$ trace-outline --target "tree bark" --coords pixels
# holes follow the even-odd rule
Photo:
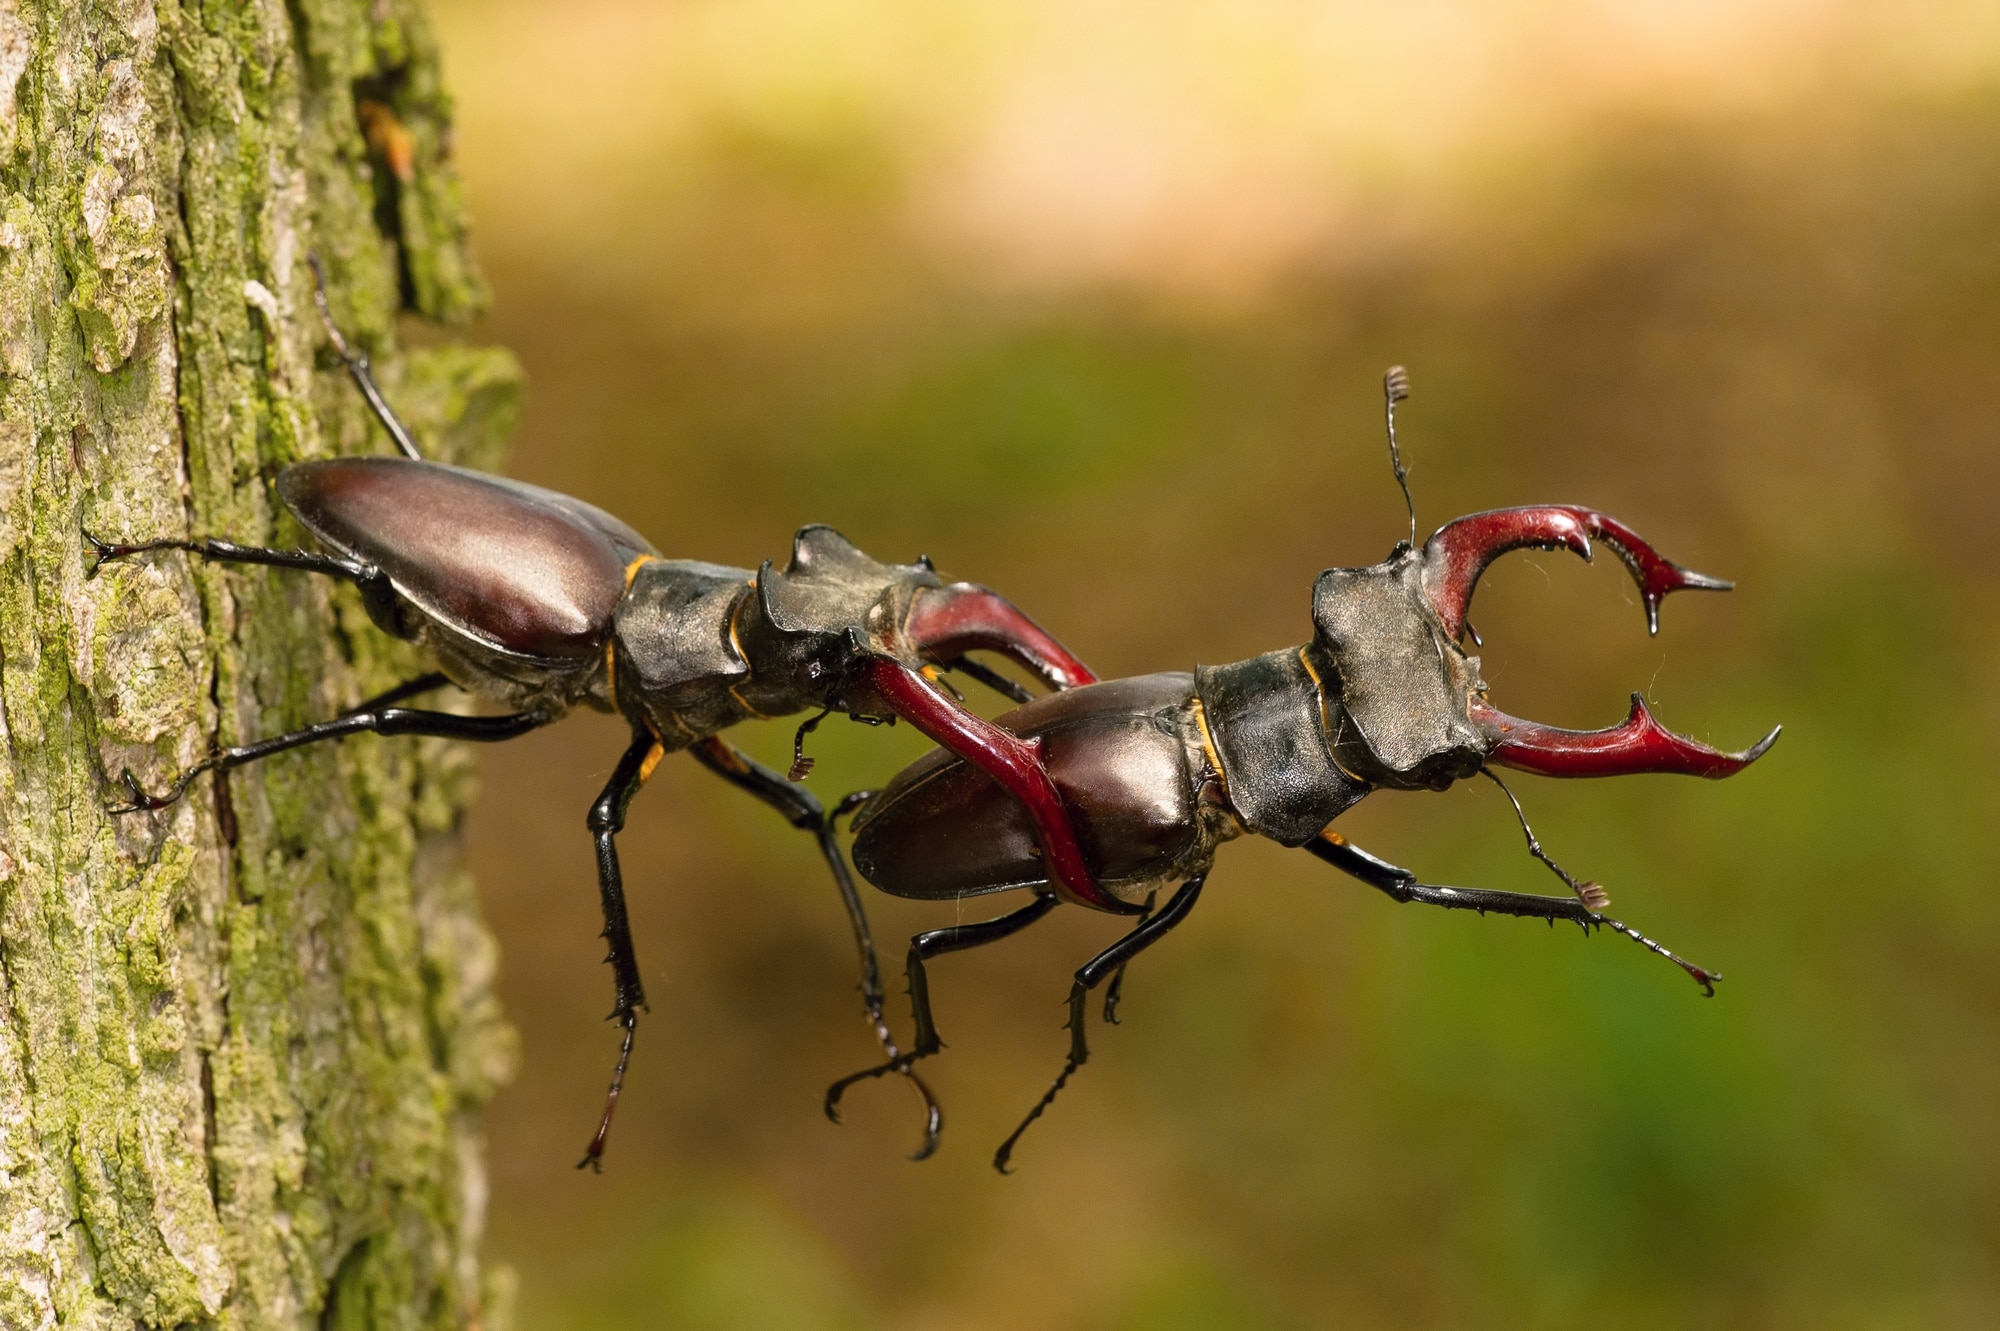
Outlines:
[[[335,312],[434,457],[490,466],[514,415],[519,373],[504,351],[395,352],[398,311],[463,322],[484,299],[467,255],[436,55],[422,11],[406,0],[0,0],[0,727],[0,1327],[493,1327],[496,1285],[477,1255],[484,1186],[476,1111],[510,1067],[512,1043],[489,988],[496,958],[460,862],[455,829],[472,790],[464,753],[436,741],[366,739],[312,747],[200,783],[161,814],[106,815],[123,769],[155,791],[210,749],[322,719],[425,668],[410,650],[372,629],[351,590],[302,573],[205,565],[174,553],[91,569],[80,532],[127,539],[198,533],[265,545],[301,542],[269,486],[276,469],[302,458],[385,450],[314,319],[308,253],[326,262]]]

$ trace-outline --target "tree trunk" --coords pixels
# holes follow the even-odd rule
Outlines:
[[[435,741],[367,739],[317,746],[201,782],[164,813],[107,816],[124,769],[155,791],[210,749],[326,717],[425,668],[410,650],[371,629],[352,591],[307,574],[205,565],[171,552],[111,565],[93,578],[81,531],[122,539],[198,533],[264,545],[300,542],[269,482],[291,460],[385,449],[314,319],[308,253],[326,262],[334,311],[434,457],[490,466],[513,415],[519,376],[505,352],[455,349],[394,353],[397,310],[462,322],[484,298],[467,257],[435,50],[423,14],[404,0],[0,0],[0,719],[7,761],[0,771],[0,1328],[493,1326],[492,1285],[477,1257],[484,1185],[475,1111],[506,1073],[513,1047],[489,988],[496,958],[459,859],[456,826],[472,790],[464,753]]]

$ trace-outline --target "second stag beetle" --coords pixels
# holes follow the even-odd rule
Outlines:
[[[1195,906],[1220,844],[1249,832],[1304,850],[1397,900],[1611,928],[1675,962],[1711,994],[1717,978],[1608,915],[1604,889],[1571,876],[1544,853],[1494,766],[1565,778],[1666,772],[1720,779],[1740,771],[1770,748],[1777,730],[1745,752],[1724,753],[1661,728],[1636,693],[1624,723],[1598,731],[1568,731],[1517,719],[1490,704],[1477,657],[1465,652],[1468,605],[1480,573],[1499,555],[1520,548],[1566,548],[1588,559],[1596,541],[1615,551],[1638,583],[1651,632],[1664,596],[1682,589],[1725,590],[1731,585],[1675,565],[1619,521],[1589,508],[1550,504],[1483,512],[1445,524],[1418,549],[1411,503],[1411,538],[1374,567],[1326,569],[1313,587],[1311,641],[1232,664],[1104,682],[1035,700],[999,718],[999,724],[1038,745],[1083,841],[1090,870],[1108,892],[1146,912],[1136,928],[1077,970],[1069,1000],[1070,1055],[1060,1075],[994,1157],[1003,1173],[1016,1142],[1087,1058],[1086,996],[1108,980],[1104,1016],[1112,1021],[1125,963],[1179,924]],[[1034,899],[1008,915],[917,935],[906,960],[917,1034],[909,1051],[833,1085],[828,1112],[854,1081],[900,1071],[942,1048],[928,998],[927,959],[1005,938],[1048,914],[1060,901],[1021,809],[954,754],[932,750],[874,794],[854,796],[854,866],[874,885],[899,897],[954,900],[1025,888]],[[1330,825],[1374,789],[1439,790],[1478,774],[1501,784],[1531,851],[1572,889],[1566,897],[1431,885],[1351,844]],[[1399,368],[1386,380],[1391,457],[1408,501],[1408,485],[1394,441],[1394,406],[1408,391]]]
[[[623,521],[577,499],[503,478],[427,461],[331,318],[322,274],[315,260],[316,300],[331,343],[403,457],[355,457],[293,464],[276,477],[277,495],[321,550],[268,549],[203,538],[116,543],[89,537],[101,565],[152,550],[183,550],[210,560],[309,571],[353,583],[376,626],[426,649],[440,668],[323,723],[213,753],[183,772],[163,794],[149,794],[128,770],[118,814],[162,809],[186,794],[192,780],[316,742],[365,733],[503,742],[551,723],[579,704],[624,716],[632,738],[589,813],[622,1041],[602,1116],[582,1164],[600,1162],[645,999],[629,926],[615,841],[630,802],[665,753],[686,749],[703,765],[813,834],[839,886],[857,941],[867,1013],[888,1056],[899,1057],[882,1014],[882,990],[865,914],[821,804],[803,788],[805,735],[830,712],[873,724],[903,720],[989,776],[1021,802],[1059,894],[1102,910],[1137,911],[1097,886],[1036,745],[970,713],[941,684],[939,669],[958,669],[1023,702],[1027,691],[965,656],[982,649],[1007,657],[1045,685],[1058,690],[1093,682],[1091,671],[1008,601],[980,585],[943,582],[927,559],[909,565],[876,562],[825,525],[800,530],[785,568],[745,569],[665,556]],[[738,752],[719,733],[741,721],[778,717],[818,709],[798,731],[789,781]],[[505,715],[467,716],[395,705],[451,683],[509,709]],[[927,1087],[912,1077],[927,1109],[927,1150],[941,1119]]]

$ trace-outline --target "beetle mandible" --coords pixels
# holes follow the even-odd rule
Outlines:
[[[1677,590],[1728,590],[1732,584],[1678,567],[1618,520],[1579,505],[1546,505],[1489,511],[1448,522],[1417,548],[1415,512],[1394,434],[1394,406],[1408,394],[1400,366],[1384,378],[1392,464],[1410,509],[1411,533],[1380,565],[1324,570],[1313,587],[1311,641],[1224,666],[1108,681],[1037,699],[997,719],[1000,726],[1039,744],[1101,886],[1145,912],[1135,928],[1076,971],[1069,1002],[1070,1049],[1063,1071],[993,1158],[1003,1173],[1019,1138],[1090,1055],[1085,1035],[1086,996],[1108,980],[1103,1016],[1113,1022],[1124,965],[1184,920],[1196,903],[1220,844],[1250,832],[1308,852],[1397,900],[1611,928],[1676,963],[1711,994],[1718,978],[1608,915],[1604,889],[1573,877],[1544,852],[1494,765],[1560,778],[1671,772],[1719,779],[1740,772],[1776,742],[1778,729],[1744,752],[1724,753],[1661,728],[1637,693],[1624,723],[1598,731],[1562,730],[1511,717],[1488,703],[1478,659],[1464,651],[1469,601],[1482,571],[1499,555],[1518,548],[1568,548],[1588,560],[1596,540],[1614,549],[1638,583],[1651,633],[1663,598]],[[905,963],[916,1024],[911,1049],[832,1085],[826,1099],[829,1115],[852,1083],[908,1068],[942,1048],[928,998],[927,959],[1002,939],[1046,916],[1059,902],[1020,808],[956,755],[935,749],[901,771],[883,790],[850,796],[835,813],[854,811],[854,866],[875,887],[906,898],[959,899],[1022,888],[1034,892],[1030,903],[995,919],[918,934]],[[1438,790],[1478,774],[1500,783],[1534,854],[1572,890],[1569,897],[1436,886],[1351,844],[1330,825],[1373,789]],[[1154,913],[1158,893],[1173,893]]]
[[[345,458],[292,464],[276,476],[278,497],[324,552],[258,548],[205,537],[113,543],[85,534],[102,564],[150,551],[181,550],[218,562],[263,565],[327,575],[354,584],[374,624],[425,649],[440,667],[334,719],[208,755],[155,796],[126,770],[118,815],[166,808],[197,778],[320,741],[367,733],[503,742],[553,722],[578,704],[623,715],[633,736],[589,814],[622,1039],[600,1122],[580,1164],[600,1165],[645,1000],[630,932],[615,842],[631,800],[666,752],[688,749],[702,765],[813,834],[841,892],[861,958],[863,1003],[883,1050],[895,1060],[867,918],[821,803],[797,783],[811,766],[802,749],[808,732],[833,711],[873,724],[903,720],[985,772],[1020,801],[1051,867],[1053,892],[1102,910],[1139,910],[1097,886],[1035,745],[970,713],[940,684],[940,669],[958,669],[1021,702],[1031,694],[965,655],[992,650],[1055,690],[1095,680],[1079,660],[1002,596],[972,583],[944,583],[930,563],[880,564],[825,525],[800,530],[787,567],[751,570],[667,557],[620,519],[567,495],[427,460],[331,317],[321,265],[313,258],[316,302],[332,348],[403,456]],[[730,725],[819,709],[798,731],[788,781],[719,738]],[[394,705],[452,683],[511,711],[474,717]],[[936,1142],[941,1113],[924,1084],[911,1078],[927,1109],[926,1150]]]

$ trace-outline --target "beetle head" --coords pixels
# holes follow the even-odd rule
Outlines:
[[[1422,560],[1403,542],[1386,562],[1370,567],[1327,569],[1316,579],[1313,601],[1315,640],[1309,653],[1329,695],[1339,699],[1331,742],[1341,765],[1372,783],[1407,788],[1442,788],[1477,771],[1489,746],[1470,716],[1470,702],[1484,690],[1477,658],[1464,654],[1423,593]]]
[[[865,697],[849,697],[852,674],[861,655],[886,652],[917,591],[941,585],[927,560],[914,565],[884,564],[867,556],[830,527],[815,525],[799,530],[789,565],[780,571],[767,561],[755,578],[754,611],[738,626],[754,672],[774,680],[789,680],[792,695],[782,700],[788,709],[814,705],[876,717]]]
[[[908,603],[917,588],[939,586],[939,580],[927,562],[916,565],[886,565],[866,555],[831,527],[813,524],[798,531],[789,565],[781,571],[765,563],[756,580],[763,619],[778,632],[798,638],[844,639],[848,629],[859,627],[878,637],[889,631],[907,612]]]
[[[1626,722],[1600,731],[1567,731],[1511,717],[1488,704],[1476,659],[1460,650],[1469,602],[1481,572],[1500,554],[1519,548],[1568,548],[1587,560],[1599,540],[1617,553],[1639,585],[1650,631],[1657,632],[1659,604],[1678,589],[1728,590],[1732,584],[1682,568],[1663,557],[1633,531],[1608,515],[1577,506],[1551,505],[1495,510],[1458,519],[1437,530],[1419,552],[1401,544],[1385,563],[1364,569],[1330,569],[1320,575],[1314,595],[1315,655],[1337,678],[1339,702],[1355,734],[1332,737],[1341,760],[1361,764],[1356,773],[1385,785],[1440,788],[1488,762],[1551,776],[1596,776],[1664,772],[1719,778],[1737,773],[1770,747],[1779,731],[1742,753],[1725,753],[1663,729],[1636,694]]]

